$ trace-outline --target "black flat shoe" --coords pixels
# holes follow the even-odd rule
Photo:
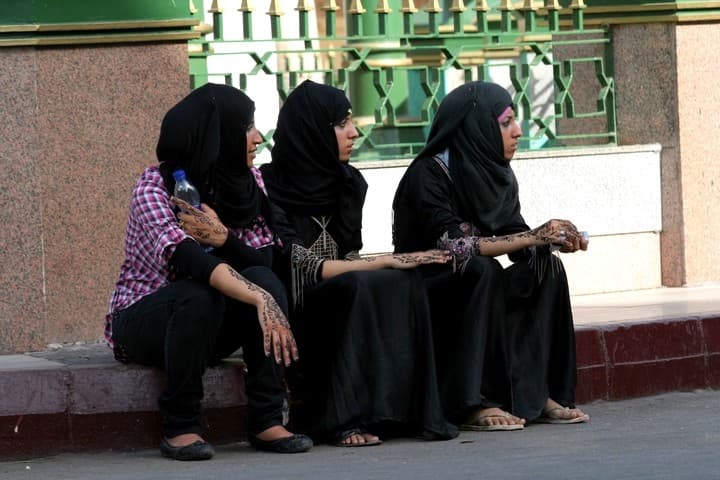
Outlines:
[[[271,441],[264,441],[252,435],[249,436],[249,442],[256,450],[268,451],[278,453],[300,453],[309,451],[313,446],[313,442],[308,436],[301,434],[295,434],[291,436]]]
[[[163,456],[176,460],[187,461],[206,460],[212,458],[214,454],[214,449],[209,443],[199,440],[189,445],[178,447],[174,447],[170,445],[166,438],[163,438],[160,445],[160,450]]]

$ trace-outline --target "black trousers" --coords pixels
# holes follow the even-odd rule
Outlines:
[[[282,410],[285,391],[281,366],[275,363],[273,356],[264,356],[263,338],[255,307],[226,297],[214,288],[190,279],[185,279],[169,284],[116,314],[113,323],[113,338],[116,358],[123,362],[163,368],[167,374],[167,385],[159,399],[159,407],[163,420],[165,435],[170,438],[185,433],[200,433],[201,402],[203,395],[202,376],[207,366],[218,362],[242,347],[244,360],[248,369],[246,383],[248,399],[248,432],[256,434],[272,426],[282,424]],[[283,285],[274,273],[266,267],[250,267],[240,272],[245,278],[268,291],[287,315],[287,297]]]

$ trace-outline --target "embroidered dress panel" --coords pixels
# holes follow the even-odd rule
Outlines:
[[[325,260],[338,260],[338,246],[336,242],[327,230],[327,228],[332,218],[328,216],[314,217],[311,219],[321,227],[321,232],[317,239],[309,249],[311,251],[319,257]]]
[[[318,283],[321,279],[321,273],[322,263],[326,260],[338,260],[338,246],[336,242],[327,230],[331,217],[322,216],[310,218],[321,227],[321,231],[318,237],[309,249],[293,243],[291,254],[291,284],[293,301],[295,305],[302,305],[303,301],[303,292],[306,286],[310,286]]]

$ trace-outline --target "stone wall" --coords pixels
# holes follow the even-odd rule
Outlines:
[[[0,65],[0,127],[0,212],[0,293],[0,354],[43,348],[49,343],[99,339],[103,334],[103,318],[122,257],[122,242],[130,192],[141,169],[156,162],[154,151],[162,115],[189,91],[187,46],[184,42],[70,47],[3,47]]]

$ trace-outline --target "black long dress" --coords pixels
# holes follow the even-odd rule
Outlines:
[[[358,428],[381,434],[388,428],[399,434],[424,434],[424,438],[447,439],[457,435],[457,429],[445,420],[440,402],[434,363],[430,313],[422,279],[417,271],[381,270],[348,272],[323,281],[321,274],[324,261],[356,258],[362,246],[362,210],[368,185],[358,170],[340,159],[338,130],[347,136],[354,131],[347,126],[352,106],[342,90],[307,80],[295,88],[288,96],[279,112],[271,163],[261,167],[273,209],[274,224],[285,248],[286,259],[283,263],[295,306],[291,320],[300,351],[300,364],[305,377],[299,384],[306,412],[297,419],[316,439]]]
[[[319,440],[326,440],[341,431],[359,428],[386,435],[421,435],[429,439],[448,439],[457,436],[457,429],[445,420],[440,402],[434,363],[430,314],[422,278],[417,271],[384,270],[348,272],[326,280],[319,279],[322,257],[300,247],[310,247],[318,241],[323,229],[313,217],[293,216],[274,206],[275,226],[289,253],[295,245],[295,256],[287,255],[283,261],[305,279],[302,288],[288,280],[288,285],[299,297],[291,321],[300,350],[299,381],[293,382],[293,395],[301,399],[300,416],[293,418],[297,426]],[[354,258],[355,253],[338,243],[338,258]],[[333,230],[332,218],[325,228],[330,234]],[[305,256],[299,261],[297,251],[302,251]],[[318,217],[319,222],[326,222],[328,217]]]
[[[513,414],[531,420],[540,416],[548,397],[565,406],[573,407],[576,378],[574,330],[566,277],[561,261],[546,248],[536,248],[534,252],[527,249],[510,255],[515,264],[503,270],[495,259],[481,256],[470,257],[463,265],[456,265],[454,273],[447,268],[426,270],[436,334],[436,353],[444,403],[451,412],[461,413],[460,407],[473,405],[482,390],[484,400],[510,406]],[[453,182],[448,171],[437,158],[426,157],[416,159],[406,172],[396,193],[394,205],[394,242],[397,253],[437,247],[445,232],[450,238],[463,239],[472,234],[483,236],[504,235],[529,230],[518,211],[497,230],[474,232],[458,203]],[[469,361],[473,357],[481,360],[474,364]]]

